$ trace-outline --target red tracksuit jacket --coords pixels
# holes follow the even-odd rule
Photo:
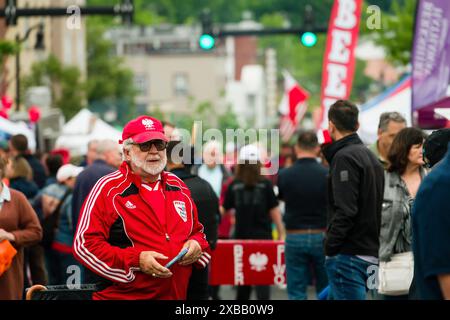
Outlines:
[[[192,266],[182,266],[177,263],[171,267],[172,277],[164,279],[156,278],[139,271],[139,256],[142,251],[155,251],[165,255],[170,259],[157,261],[164,265],[178,254],[185,242],[191,239],[198,241],[203,251],[202,257],[195,264],[205,268],[210,259],[209,248],[203,229],[197,218],[197,210],[186,185],[172,173],[162,172],[160,185],[165,198],[165,215],[158,214],[152,207],[152,203],[146,200],[144,188],[141,184],[141,178],[133,173],[128,164],[124,162],[119,170],[103,177],[94,186],[82,207],[73,246],[74,256],[85,266],[102,277],[112,281],[112,285],[101,291],[94,293],[93,299],[185,299]]]

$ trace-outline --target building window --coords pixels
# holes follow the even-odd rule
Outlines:
[[[138,74],[134,76],[134,86],[137,91],[139,96],[147,96],[148,90],[148,85],[147,76],[144,74]]]
[[[188,95],[188,78],[187,74],[183,73],[176,73],[174,79],[174,87],[175,95],[178,96],[184,96]]]

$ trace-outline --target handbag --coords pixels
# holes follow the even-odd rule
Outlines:
[[[17,251],[11,244],[8,240],[3,240],[0,244],[0,276],[9,269],[12,263],[14,257],[17,253]]]
[[[412,252],[403,252],[405,253],[394,254],[389,262],[380,262],[378,274],[378,285],[379,283],[378,292],[379,294],[395,296],[408,294],[413,279],[414,271],[414,264]]]

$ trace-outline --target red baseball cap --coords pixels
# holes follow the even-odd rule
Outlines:
[[[122,136],[122,140],[118,140],[120,144],[127,139],[131,138],[136,143],[143,143],[148,141],[157,139],[162,140],[167,142],[169,140],[165,135],[163,127],[161,122],[153,117],[147,116],[141,116],[137,118],[132,120],[126,124],[123,130]]]

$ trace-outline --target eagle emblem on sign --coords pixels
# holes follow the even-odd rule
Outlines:
[[[259,272],[260,272],[266,269],[266,266],[268,262],[268,258],[267,255],[260,252],[250,254],[249,261],[251,265],[251,269],[256,271]]]
[[[186,209],[185,202],[181,201],[173,201],[174,207],[176,211],[185,223],[186,221],[187,223],[187,214]]]

